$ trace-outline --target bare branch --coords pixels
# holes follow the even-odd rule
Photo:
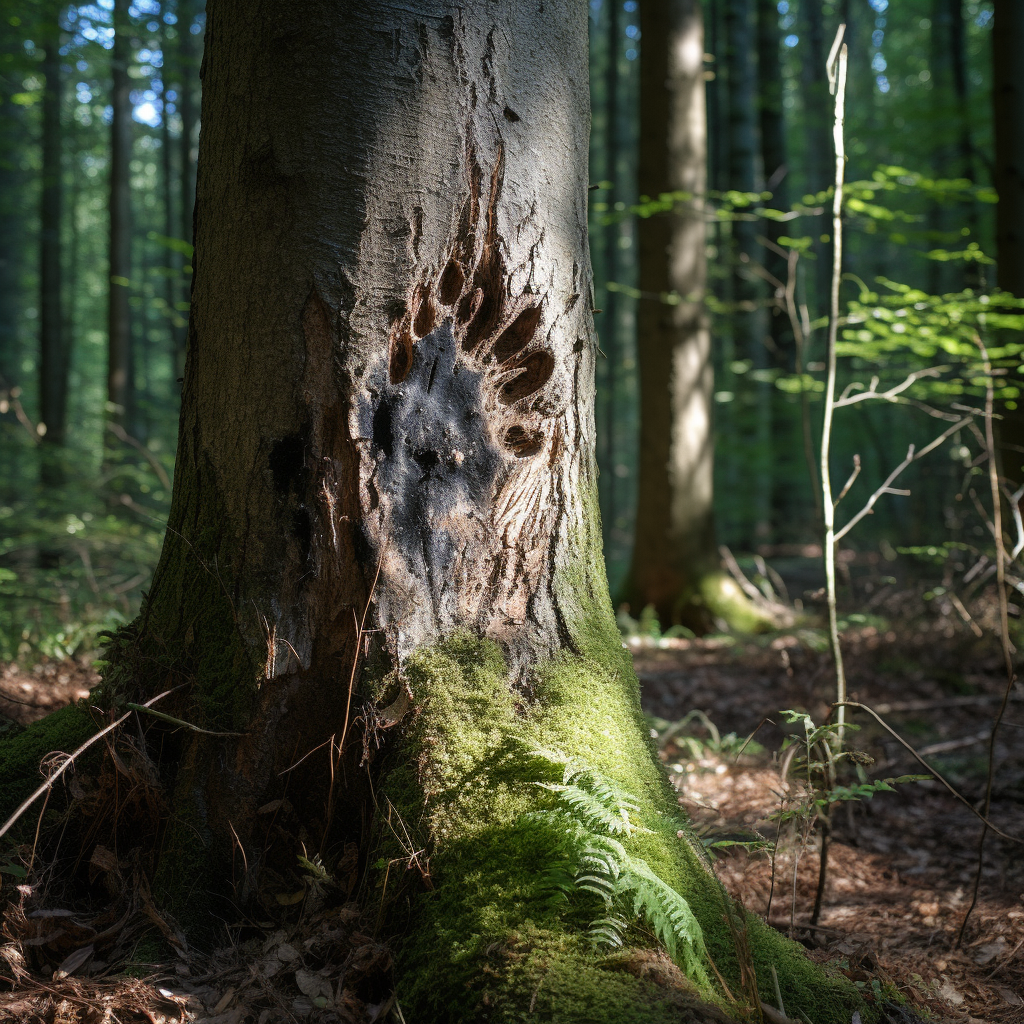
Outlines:
[[[869,388],[857,394],[849,394],[852,390],[863,385],[853,384],[849,385],[835,403],[836,408],[852,405],[862,401],[877,399],[891,402],[895,401],[896,397],[913,385],[919,379],[939,376],[950,368],[946,366],[937,366],[910,373],[902,382],[883,392],[876,390],[879,380],[877,376],[872,378]]]
[[[891,488],[895,479],[914,462],[930,452],[955,432],[970,422],[970,417],[965,417],[954,424],[918,452],[914,445],[910,445],[905,459],[893,470],[882,484],[869,498],[864,507],[833,535],[835,544],[843,537],[862,519],[871,513],[879,498],[885,494],[909,494],[908,491]]]
[[[834,502],[836,508],[848,492],[859,475],[861,470],[861,462],[859,454],[853,455],[854,469]]]
[[[48,793],[58,779],[84,751],[115,729],[134,713],[133,708],[98,732],[65,758],[63,762],[30,796],[26,798],[0,828],[0,837],[7,833],[22,815],[41,797]],[[182,687],[178,686],[159,694],[141,706],[147,708]]]

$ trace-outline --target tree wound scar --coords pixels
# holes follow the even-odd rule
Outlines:
[[[390,334],[387,380],[368,393],[367,431],[373,467],[364,490],[367,511],[380,523],[380,535],[392,537],[385,573],[396,572],[396,588],[412,594],[419,584],[427,589],[435,620],[464,621],[469,600],[484,620],[525,621],[527,596],[545,562],[531,553],[544,550],[552,525],[537,498],[548,490],[558,448],[556,422],[539,411],[546,403],[536,400],[553,376],[557,360],[547,344],[544,297],[527,292],[509,296],[509,276],[498,232],[497,206],[502,186],[503,163],[500,152],[490,177],[487,199],[480,195],[485,177],[473,150],[468,150],[468,194],[441,267],[422,274],[396,309]]]

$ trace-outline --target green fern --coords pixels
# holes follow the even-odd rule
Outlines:
[[[555,825],[562,838],[566,859],[546,873],[540,883],[559,900],[568,899],[574,890],[590,893],[602,901],[606,913],[592,922],[586,932],[596,944],[621,946],[631,921],[645,919],[672,958],[694,979],[707,980],[703,965],[704,945],[701,929],[686,900],[656,874],[645,860],[630,853],[616,836],[628,837],[638,831],[649,831],[633,822],[640,808],[636,799],[582,760],[555,751],[535,750],[531,755],[547,768],[562,767],[562,783],[537,782],[533,785],[555,795],[557,806],[530,815]]]

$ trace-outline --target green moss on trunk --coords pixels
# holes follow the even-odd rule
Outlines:
[[[398,996],[406,1013],[421,1021],[518,1020],[529,1009],[532,1019],[566,1022],[644,1022],[712,1019],[714,1012],[698,1000],[731,1006],[720,985],[707,980],[720,971],[734,994],[742,993],[734,920],[745,934],[763,998],[773,998],[771,966],[775,965],[788,1011],[804,1011],[818,1024],[847,1022],[860,1001],[853,987],[809,962],[800,948],[753,917],[736,912],[698,850],[654,754],[641,714],[636,678],[618,641],[604,648],[604,657],[564,656],[539,669],[531,695],[516,694],[509,686],[500,653],[494,645],[461,635],[411,658],[402,673],[416,705],[402,748],[381,782],[381,849],[378,884],[385,908],[405,938],[399,957]],[[594,913],[570,894],[568,905],[555,902],[545,878],[558,868],[565,846],[555,818],[537,813],[552,804],[530,752],[542,748],[577,757],[638,799],[641,830],[621,839],[631,855],[640,857],[687,901],[704,934],[703,970],[663,986],[630,972],[630,966],[650,960],[654,938],[637,924],[627,932],[627,952],[611,958],[586,935]]]

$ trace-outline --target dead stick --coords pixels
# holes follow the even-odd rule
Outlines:
[[[132,714],[134,710],[130,710],[89,739],[78,748],[28,797],[7,820],[0,829],[0,838],[7,832],[34,802],[48,792],[57,780],[79,755],[120,725]],[[153,698],[142,706],[147,708],[182,687],[178,686],[164,692]]]

